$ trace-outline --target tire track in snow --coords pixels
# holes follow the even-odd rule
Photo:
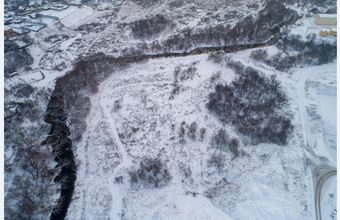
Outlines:
[[[119,137],[117,129],[115,125],[115,121],[109,108],[110,107],[107,103],[111,101],[103,97],[103,93],[101,93],[99,99],[99,103],[105,118],[106,118],[111,129],[111,133],[119,151],[121,155],[121,162],[114,168],[114,172],[112,176],[113,179],[109,179],[109,184],[113,185],[109,187],[113,199],[113,203],[111,208],[111,212],[110,219],[120,219],[120,213],[123,207],[122,200],[124,196],[120,187],[120,185],[114,183],[114,179],[119,171],[132,165],[132,162],[124,146]],[[100,86],[105,89],[110,83],[110,77]],[[112,93],[114,96],[114,91],[121,88],[117,87]]]
[[[118,150],[121,154],[122,159],[119,165],[114,168],[114,172],[112,176],[112,179],[108,180],[111,185],[109,186],[113,200],[113,203],[111,209],[111,219],[120,219],[121,215],[121,211],[123,206],[123,201],[122,203],[124,197],[127,192],[128,187],[122,187],[122,184],[118,184],[114,183],[114,179],[117,175],[120,170],[129,168],[134,164],[127,152],[124,145],[121,141],[118,134],[118,130],[115,124],[115,119],[112,115],[112,111],[110,109],[110,105],[107,104],[112,101],[111,97],[114,97],[116,91],[132,87],[149,86],[154,86],[169,85],[173,83],[169,81],[157,81],[155,82],[149,82],[133,83],[117,87],[109,92],[113,95],[110,97],[104,97],[103,93],[100,94],[99,99],[99,104],[105,118],[106,118],[110,128],[111,128],[111,133],[115,143],[117,144]],[[106,88],[110,85],[111,81],[109,77],[101,84],[101,89]]]

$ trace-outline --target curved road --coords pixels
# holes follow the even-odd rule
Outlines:
[[[316,179],[315,192],[315,203],[316,219],[318,220],[322,220],[321,215],[320,203],[321,191],[322,187],[324,183],[328,178],[332,176],[337,175],[337,171],[336,168],[331,167],[327,166],[320,166],[314,171],[314,175]]]

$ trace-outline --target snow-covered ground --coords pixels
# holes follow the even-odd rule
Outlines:
[[[293,120],[295,131],[287,146],[278,146],[273,144],[243,145],[242,149],[246,154],[232,160],[231,152],[226,159],[224,169],[218,172],[206,163],[213,150],[209,147],[211,136],[223,127],[232,136],[238,136],[233,127],[223,124],[205,108],[209,93],[213,92],[215,83],[230,83],[235,76],[233,70],[207,60],[207,55],[151,60],[145,63],[131,65],[128,69],[117,72],[101,84],[99,92],[91,98],[92,108],[87,120],[88,127],[81,142],[76,144],[75,154],[78,165],[78,172],[74,198],[69,210],[67,219],[108,219],[179,219],[312,219],[314,215],[314,191],[312,179],[312,168],[308,165],[307,160],[317,161],[316,157],[326,157],[330,166],[335,164],[336,144],[334,123],[336,118],[335,102],[336,76],[335,63],[320,66],[293,70],[291,74],[279,72],[263,64],[257,63],[249,59],[250,50],[232,54],[231,58],[258,69],[268,75],[277,75],[290,99],[290,109],[295,115]],[[133,188],[130,184],[128,172],[137,168],[140,162],[146,158],[159,158],[166,162],[172,179],[165,188],[153,189]],[[199,128],[205,128],[208,132],[203,140],[192,140],[186,136],[184,145],[178,141],[179,129],[183,121],[188,125],[195,121]],[[182,71],[194,66],[197,70],[192,77],[179,82],[180,86],[179,94],[170,99],[174,84],[174,69],[179,66]],[[191,177],[183,177],[183,166],[191,169]],[[222,77],[215,82],[210,79],[218,71]],[[115,177],[123,177],[122,183],[115,182]],[[330,108],[323,107],[327,104]]]
[[[44,10],[38,13],[40,14],[49,16],[58,17],[59,19],[60,20],[70,15],[76,11],[80,10],[79,9],[79,8],[75,6],[71,6],[63,10],[55,10],[51,9],[47,10]]]
[[[69,14],[61,19],[61,23],[67,27],[76,27],[82,22],[83,22],[90,16],[94,13],[94,10],[92,8],[84,6],[84,7],[78,9],[73,11]]]
[[[300,86],[297,91],[300,101],[299,101],[301,118],[303,118],[302,125],[305,144],[319,157],[324,157],[328,159],[328,165],[336,167],[336,63],[331,63],[325,65],[301,68],[302,69],[296,69],[292,76]]]
[[[321,37],[320,34],[321,31],[329,31],[335,29],[336,29],[336,25],[319,25],[315,23],[315,16],[307,16],[309,17],[304,17],[299,20],[294,26],[294,27],[290,29],[290,33],[295,35],[299,35],[303,38],[301,39],[306,39],[308,35],[312,34],[316,34],[316,36],[320,39],[332,42],[336,42],[336,37],[332,36],[325,37]]]
[[[336,63],[290,69],[286,72],[281,72],[249,57],[251,49],[227,55],[232,59],[252,67],[269,76],[275,74],[289,98],[290,106],[286,111],[292,112],[294,132],[286,146],[267,144],[251,145],[247,143],[241,143],[242,156],[234,158],[232,153],[228,152],[222,169],[218,170],[207,162],[215,151],[211,147],[211,138],[221,129],[225,129],[230,136],[242,139],[232,126],[222,123],[205,107],[209,96],[217,83],[228,84],[236,77],[235,72],[225,66],[208,60],[208,55],[155,59],[132,65],[128,68],[114,73],[99,86],[99,92],[91,97],[91,110],[86,119],[87,125],[81,141],[73,144],[77,166],[77,179],[72,202],[66,219],[198,219],[246,220],[250,219],[305,220],[315,219],[313,171],[319,165],[336,166]],[[29,33],[34,42],[27,50],[34,59],[30,68],[21,69],[5,82],[7,90],[12,92],[21,83],[31,85],[35,90],[31,99],[43,99],[40,109],[44,109],[57,78],[62,76],[73,68],[74,61],[87,54],[102,52],[116,56],[122,56],[124,50],[139,46],[146,41],[132,37],[130,24],[160,14],[172,22],[153,40],[166,40],[169,36],[181,33],[186,28],[200,29],[220,24],[233,26],[236,22],[250,15],[256,16],[263,6],[258,0],[252,2],[258,7],[248,7],[248,1],[214,1],[197,0],[183,4],[179,1],[164,0],[160,1],[114,1],[107,10],[97,11],[86,6],[71,6],[61,11],[50,9],[40,13],[60,18],[60,23],[47,18],[47,27],[36,33]],[[171,176],[170,182],[162,188],[138,188],[131,186],[129,172],[138,169],[140,163],[147,158],[159,158],[165,163]],[[335,181],[333,177],[326,181],[321,193],[321,213],[326,220],[334,211],[336,205]],[[312,17],[304,16],[294,25],[288,27],[290,34],[300,34],[304,40],[310,32],[319,35],[320,31],[330,28],[315,25]],[[186,130],[195,122],[198,126],[195,139],[186,135],[184,141],[180,141],[179,134],[183,126]],[[176,82],[173,75],[177,67],[183,72],[194,70],[188,77]],[[9,146],[4,156],[12,163],[16,152]],[[41,127],[36,123],[26,121],[19,125],[28,130],[32,127]],[[6,176],[6,192],[12,183],[12,173]],[[273,46],[265,48],[271,56],[280,50]],[[25,99],[7,95],[7,101],[23,101]],[[51,197],[53,205],[59,192],[54,190]],[[322,38],[318,35],[318,39],[325,39],[332,44],[336,38]],[[201,138],[199,132],[204,130],[206,134]],[[46,89],[46,96],[40,92]],[[299,10],[299,15],[306,13]]]

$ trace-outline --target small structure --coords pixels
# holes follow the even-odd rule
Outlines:
[[[337,30],[338,29],[334,28],[329,31],[330,35],[335,36],[337,36]]]
[[[39,16],[38,15],[36,12],[32,12],[34,13],[29,14],[29,17],[33,19],[35,19]]]
[[[320,25],[336,25],[337,23],[337,15],[335,14],[318,14],[316,15],[314,20],[315,24]]]
[[[14,36],[15,35],[15,31],[11,28],[9,28],[5,27],[4,34],[5,39],[8,39]]]
[[[24,35],[30,33],[30,30],[22,27],[17,28],[15,27],[11,27],[14,31],[16,35]]]
[[[39,31],[45,27],[46,27],[46,24],[41,23],[37,22],[32,22],[28,20],[25,21],[19,24],[11,24],[10,27],[14,28],[18,28],[29,29],[27,30],[37,32]]]
[[[331,29],[333,30],[325,31],[320,31],[320,36],[324,37],[333,36],[331,37],[336,37],[337,36],[337,32],[336,29]]]
[[[35,19],[31,21],[34,21],[38,23],[42,23],[43,24],[48,25],[52,23],[54,23],[59,20],[58,17],[47,15],[42,14],[38,13],[37,12]]]

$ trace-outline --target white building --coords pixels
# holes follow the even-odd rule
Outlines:
[[[337,23],[337,15],[335,14],[319,14],[317,15],[316,15],[314,20],[315,24],[320,25],[336,25]]]

